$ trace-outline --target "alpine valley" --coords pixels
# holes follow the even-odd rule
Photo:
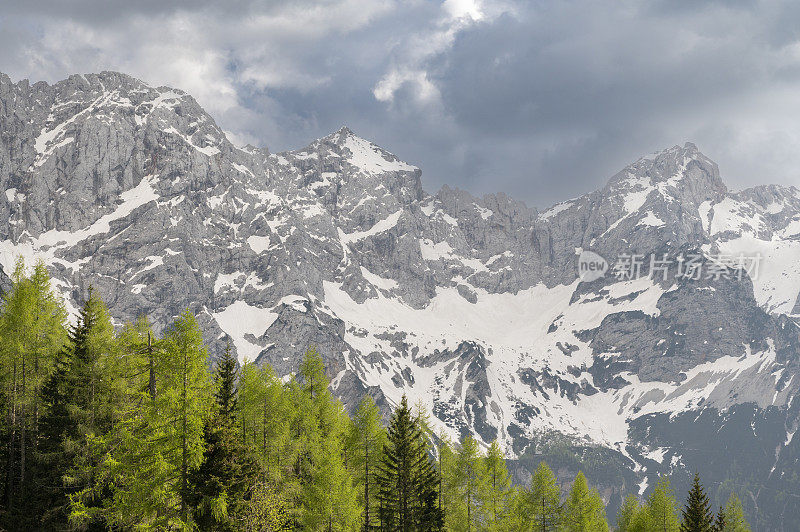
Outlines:
[[[609,503],[610,517],[626,493],[647,494],[660,474],[670,474],[677,493],[685,493],[696,469],[703,476],[716,508],[733,488],[740,496],[757,530],[792,529],[800,518],[800,401],[800,190],[769,185],[729,192],[714,163],[690,143],[641,158],[612,177],[604,188],[540,212],[502,194],[478,197],[447,187],[432,195],[421,189],[421,171],[344,127],[300,150],[275,154],[250,146],[238,149],[192,97],[178,89],[151,87],[122,73],[106,73],[74,76],[53,85],[0,78],[0,284],[7,287],[16,258],[43,259],[74,315],[91,285],[100,292],[118,325],[144,311],[159,330],[187,307],[197,315],[213,357],[231,340],[239,360],[272,365],[280,376],[296,372],[304,349],[314,344],[324,356],[334,393],[350,408],[367,392],[387,411],[404,395],[430,412],[434,427],[456,439],[469,432],[486,444],[497,438],[511,458],[516,479],[525,483],[533,466],[544,457],[562,479],[582,469]],[[641,274],[624,278],[609,273],[588,283],[578,279],[577,256],[587,249],[614,263],[617,256],[642,255]],[[651,267],[650,256],[678,264],[691,255],[712,275],[687,276]],[[759,256],[758,269],[719,271],[718,256]]]

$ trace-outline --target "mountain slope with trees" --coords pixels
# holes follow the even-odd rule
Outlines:
[[[287,380],[278,379],[269,367],[239,366],[227,348],[210,370],[202,334],[192,313],[184,310],[158,338],[144,317],[115,329],[104,302],[91,289],[74,325],[68,326],[62,302],[52,289],[45,267],[39,262],[29,275],[20,259],[0,312],[0,403],[6,420],[0,432],[3,496],[0,506],[0,528],[11,530],[195,529],[199,530],[446,531],[560,530],[587,532],[609,531],[603,499],[580,472],[564,497],[551,468],[540,461],[529,486],[512,485],[501,448],[495,440],[485,451],[470,434],[455,445],[433,434],[425,410],[410,407],[404,396],[384,426],[378,406],[367,395],[351,418],[330,391],[322,358],[313,347],[306,352],[296,374]],[[644,505],[631,495],[619,514],[620,531],[678,530],[678,515],[668,481],[664,478]],[[723,528],[715,528],[705,494],[697,476],[683,516],[681,531],[746,531],[741,505],[734,496],[716,518]]]

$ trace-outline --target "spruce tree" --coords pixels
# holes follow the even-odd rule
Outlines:
[[[693,483],[688,495],[686,505],[682,512],[683,516],[682,522],[680,528],[681,532],[713,532],[714,526],[713,521],[714,517],[710,507],[710,503],[706,494],[700,482],[699,474],[695,472]]]
[[[233,356],[231,350],[230,342],[228,342],[222,356],[216,365],[215,381],[217,408],[217,413],[221,421],[227,424],[233,424],[237,407],[237,392],[236,383],[238,370],[236,360]]]
[[[714,532],[725,532],[726,530],[724,507],[720,507],[715,519],[714,526]]]
[[[122,358],[110,315],[105,305],[96,292],[90,288],[89,296],[80,311],[76,326],[71,333],[72,352],[64,389],[68,404],[72,435],[65,438],[64,449],[71,457],[72,465],[64,476],[65,483],[71,490],[71,505],[70,520],[82,527],[104,527],[103,506],[105,498],[108,494],[106,485],[99,481],[97,470],[101,467],[112,426],[119,418],[120,408],[125,392]]]
[[[184,497],[193,508],[195,522],[201,529],[235,531],[241,515],[247,512],[246,500],[258,482],[260,471],[257,464],[240,440],[234,421],[237,396],[236,381],[236,360],[232,357],[229,344],[222,357],[217,363],[215,373],[216,402],[213,414],[206,423],[204,430],[204,451],[203,460],[199,467],[190,471],[187,490]]]
[[[27,516],[14,517],[15,521],[26,528],[33,529],[38,528],[50,530],[67,528],[70,509],[69,489],[65,486],[63,477],[72,465],[71,454],[65,452],[63,443],[68,438],[73,439],[77,437],[75,426],[70,417],[68,398],[64,392],[64,385],[69,367],[72,348],[68,342],[62,349],[56,359],[53,371],[43,386],[41,401],[43,413],[40,422],[37,458],[34,465],[32,489],[27,498],[28,503],[20,507],[21,512],[26,512]]]
[[[381,527],[386,531],[441,530],[444,515],[438,506],[438,477],[430,458],[427,442],[423,439],[420,428],[414,421],[404,395],[390,422],[385,449],[378,476]]]

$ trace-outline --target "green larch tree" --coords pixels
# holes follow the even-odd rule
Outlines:
[[[361,509],[358,503],[358,488],[354,486],[351,474],[344,466],[340,442],[332,437],[321,441],[312,458],[310,477],[303,487],[303,505],[302,524],[304,530],[333,531],[342,532],[357,529],[360,517]]]
[[[589,489],[587,481],[583,473],[579,471],[573,483],[564,508],[564,514],[562,527],[565,532],[608,532],[609,528],[605,515],[604,503],[596,489]]]
[[[647,532],[652,529],[650,522],[650,517],[649,510],[646,504],[641,504],[639,500],[633,495],[630,494],[625,497],[617,515],[617,532]]]
[[[267,479],[273,483],[282,483],[291,471],[293,443],[290,434],[290,429],[296,415],[290,395],[268,365],[258,368],[250,362],[245,362],[240,369],[237,404],[237,418],[238,430],[246,447],[256,456],[265,472]]]
[[[525,508],[528,520],[532,522],[533,526],[531,530],[545,532],[555,530],[560,526],[562,510],[560,502],[560,493],[555,476],[546,463],[541,461],[532,477],[530,488],[525,491]]]
[[[484,491],[484,464],[477,440],[469,434],[462,441],[456,454],[454,483],[460,500],[462,504],[453,506],[455,520],[451,520],[451,529],[459,531],[463,530],[467,532],[478,529],[482,520],[481,496]]]
[[[735,493],[731,493],[730,497],[721,513],[723,517],[723,529],[717,529],[721,532],[749,532],[752,530],[746,520],[741,502]]]
[[[486,453],[483,470],[485,475],[481,497],[482,505],[486,521],[486,528],[491,532],[506,529],[513,493],[510,476],[508,472],[504,456],[498,443],[495,439],[490,445]]]
[[[667,477],[661,477],[658,481],[653,491],[647,499],[647,508],[649,516],[649,522],[652,527],[653,532],[678,532],[680,529],[677,506],[673,490]]]
[[[370,395],[365,395],[358,407],[351,421],[347,438],[347,445],[350,457],[349,462],[357,484],[363,488],[359,496],[359,501],[363,509],[362,522],[362,530],[372,530],[377,521],[378,500],[375,479],[381,459],[381,454],[386,441],[386,433],[381,424],[381,418],[380,411]]]
[[[35,461],[39,442],[39,425],[42,414],[41,396],[43,387],[54,366],[55,360],[67,338],[65,326],[66,314],[62,301],[51,288],[49,275],[42,261],[37,262],[30,276],[26,275],[24,261],[19,257],[12,275],[12,289],[4,294],[0,314],[0,394],[5,400],[5,422],[0,434],[3,440],[5,455],[3,502],[7,508],[39,491],[28,475],[31,462]]]
[[[186,495],[191,470],[198,468],[203,461],[205,449],[205,429],[214,401],[213,381],[207,366],[207,355],[200,331],[193,315],[187,310],[170,325],[153,350],[156,396],[151,396],[149,383],[141,389],[140,407],[133,410],[116,425],[113,434],[114,444],[107,454],[103,471],[109,485],[113,485],[113,493],[105,508],[106,520],[120,528],[184,528],[192,525],[190,510]]]

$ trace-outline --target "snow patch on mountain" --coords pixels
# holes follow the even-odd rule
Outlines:
[[[234,345],[240,362],[251,361],[255,360],[263,347],[249,338],[257,339],[262,336],[273,322],[277,319],[278,315],[269,309],[260,308],[239,300],[228,306],[221,311],[211,314],[222,329],[231,338]]]

